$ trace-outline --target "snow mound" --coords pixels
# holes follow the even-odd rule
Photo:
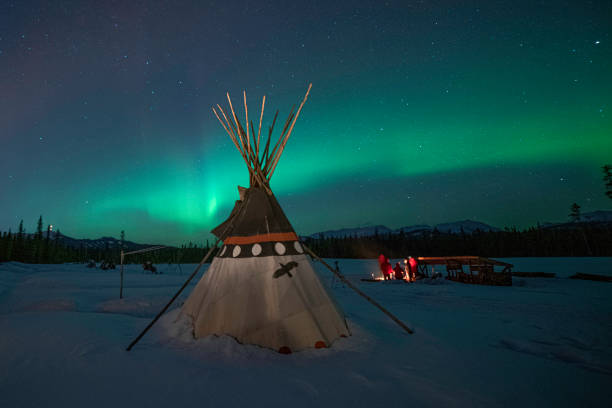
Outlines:
[[[35,265],[20,263],[22,262],[8,261],[10,262],[1,263],[0,268],[4,271],[14,273],[26,273],[30,274],[35,272]]]
[[[602,373],[612,375],[612,365],[601,363],[603,351],[596,348],[577,339],[565,337],[557,340],[546,340],[532,339],[528,340],[510,339],[502,339],[499,343],[501,347],[513,351],[543,358],[556,360],[562,362],[579,366],[584,369]],[[609,355],[607,360],[610,360]]]
[[[194,338],[192,318],[180,314],[180,308],[176,308],[160,318],[157,331],[162,342],[170,343],[180,348],[192,348],[202,353],[213,353],[218,357],[222,357],[232,360],[238,358],[256,358],[269,359],[271,355],[275,358],[286,359],[287,356],[278,354],[276,351],[253,345],[240,344],[235,338],[225,335],[220,336],[211,335],[198,339]],[[331,348],[307,350],[292,354],[308,358],[324,358],[332,354],[350,351],[368,352],[371,341],[371,336],[359,326],[351,325],[353,336],[336,340]]]
[[[63,299],[58,299],[54,300],[46,300],[33,303],[27,305],[17,310],[20,312],[42,312],[65,311],[76,311],[76,305],[73,300]]]
[[[192,319],[184,315],[180,315],[180,308],[178,308],[166,313],[159,321],[159,326],[163,333],[167,338],[174,339],[187,344],[194,344],[196,341],[193,334],[193,326]]]
[[[135,298],[128,298],[124,299],[115,299],[106,301],[97,306],[97,312],[106,313],[121,314],[140,317],[147,317],[155,315],[160,309],[157,303],[151,301],[151,300]]]

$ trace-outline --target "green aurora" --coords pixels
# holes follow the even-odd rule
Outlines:
[[[391,3],[390,10],[371,2],[358,2],[358,19],[341,18],[336,10],[321,14],[303,5],[302,19],[250,40],[251,25],[233,32],[222,25],[231,14],[213,18],[203,9],[201,19],[217,26],[223,47],[198,41],[211,28],[179,8],[167,21],[186,19],[185,28],[156,33],[153,16],[116,34],[88,31],[87,25],[74,25],[71,15],[50,16],[37,23],[28,22],[23,11],[13,10],[0,31],[1,86],[8,98],[0,106],[5,129],[2,135],[0,230],[14,229],[22,217],[31,232],[39,214],[66,234],[75,237],[118,236],[123,229],[133,241],[174,244],[211,239],[209,231],[227,216],[237,197],[236,186],[249,184],[245,164],[211,111],[213,104],[225,102],[225,90],[237,99],[246,88],[250,109],[257,110],[264,93],[268,98],[263,124],[270,123],[275,108],[282,120],[312,82],[314,87],[272,180],[272,187],[299,234],[370,224],[384,224],[390,227],[474,219],[498,226],[527,227],[537,222],[565,220],[571,202],[581,203],[584,211],[611,208],[604,194],[600,167],[612,161],[611,97],[612,49],[609,33],[610,5],[570,6],[560,11],[551,4],[530,8],[529,2],[513,3],[515,7],[446,7],[444,2],[408,7]],[[81,31],[80,41],[69,36],[62,23]],[[132,39],[143,31],[160,41]],[[73,56],[66,56],[72,40],[79,42]],[[254,17],[259,24],[271,17],[263,12]],[[85,22],[97,17],[81,10]],[[234,28],[248,17],[240,14]]]

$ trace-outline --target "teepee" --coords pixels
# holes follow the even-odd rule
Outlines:
[[[262,149],[261,131],[265,102],[263,96],[257,133],[249,120],[246,93],[243,93],[246,130],[238,118],[228,93],[229,110],[225,111],[219,104],[213,111],[246,163],[250,178],[250,188],[238,187],[240,196],[227,220],[211,231],[224,243],[207,271],[198,283],[183,306],[181,313],[192,319],[194,335],[198,338],[213,334],[233,336],[239,343],[260,345],[284,353],[315,347],[328,347],[336,338],[350,335],[344,316],[320,282],[294,230],[271,190],[269,183],[298,117],[311,89],[310,85],[297,111],[292,108],[276,143],[271,145],[272,133],[278,114],[277,110],[268,132],[267,141]]]

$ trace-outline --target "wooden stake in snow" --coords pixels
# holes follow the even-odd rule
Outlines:
[[[157,315],[149,324],[130,344],[125,351],[130,351],[133,347],[146,333],[156,322],[170,306],[182,292],[199,271],[201,267],[208,259],[220,241],[220,239],[218,239],[198,265],[194,271],[168,303]]]
[[[121,260],[120,275],[120,298],[121,300],[123,296],[124,266],[124,260],[127,255],[142,253],[162,249],[167,247],[165,246],[154,246],[152,247],[151,247],[139,250],[128,252],[121,251],[121,255],[120,260]]]
[[[124,264],[123,266],[124,260],[124,252],[125,251],[121,250],[120,263],[121,261],[120,278],[120,299],[122,299],[123,289],[123,284],[124,268]]]
[[[397,324],[409,334],[414,334],[413,330],[411,329],[405,324],[395,316],[370,297],[355,286],[338,271],[333,268],[322,259],[318,256],[308,247],[303,243],[301,243],[304,249],[315,259],[319,261],[324,265],[345,284],[348,286],[369,302],[379,309],[389,317]]]

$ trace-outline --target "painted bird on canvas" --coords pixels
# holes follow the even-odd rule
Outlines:
[[[290,271],[298,266],[298,262],[292,261],[285,264],[280,263],[281,267],[275,271],[273,276],[275,279],[280,277],[286,274],[291,278],[292,278],[292,273],[291,275]]]

